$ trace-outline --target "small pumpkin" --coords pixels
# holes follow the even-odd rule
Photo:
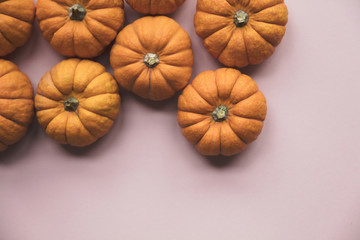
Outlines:
[[[258,64],[266,60],[273,54],[275,47],[279,45],[284,35],[286,30],[285,26],[288,20],[288,10],[283,0],[198,0],[197,5],[197,9],[194,20],[196,33],[204,40],[204,46],[213,57],[218,59],[223,64],[230,67],[244,67],[250,64]]]
[[[164,15],[169,14],[177,10],[177,8],[185,2],[185,0],[126,0],[127,3],[137,12],[147,15]]]
[[[119,112],[121,99],[118,90],[117,84],[110,73],[106,72],[105,67],[98,63],[89,60],[69,59],[61,62],[44,75],[38,85],[37,92],[35,99],[35,105],[37,112],[37,117],[40,124],[45,130],[48,136],[53,139],[62,144],[67,144],[80,147],[92,144],[98,139],[106,134],[113,124]]]
[[[13,63],[9,61],[0,59],[0,152],[6,150],[8,146],[16,143],[24,136],[27,131],[29,126],[32,122],[34,115],[33,88],[27,76],[19,70],[19,68]]]
[[[187,85],[192,75],[193,55],[190,38],[186,31],[176,22],[168,17],[162,16],[152,17],[148,16],[140,19],[125,27],[118,35],[110,54],[110,62],[114,71],[114,75],[119,84],[125,89],[134,93],[146,99],[158,101],[167,99],[173,96]]]
[[[11,53],[17,48],[23,46],[27,42],[31,35],[32,31],[35,14],[35,6],[32,0],[9,0],[5,1],[0,1],[0,47],[0,57],[6,56]]]
[[[123,25],[124,21],[123,0],[100,1],[98,0],[38,0],[36,7],[36,15],[40,25],[41,32],[44,37],[58,53],[68,57],[92,58],[101,54],[108,45],[112,42]]]
[[[197,150],[204,155],[221,155],[230,156],[238,153],[244,150],[248,144],[254,141],[262,131],[267,109],[265,97],[258,89],[257,85],[253,79],[237,70],[228,68],[224,68],[214,71],[207,71],[200,74],[194,79],[192,83],[185,88],[178,101],[178,122],[182,129],[182,132],[189,142],[195,145]]]

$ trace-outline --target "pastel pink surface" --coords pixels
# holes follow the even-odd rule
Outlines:
[[[240,70],[255,79],[268,100],[268,113],[263,132],[257,141],[251,144],[245,152],[230,159],[202,157],[183,137],[176,121],[176,98],[160,103],[148,102],[122,90],[123,103],[120,116],[108,135],[92,146],[82,149],[64,147],[50,140],[35,121],[26,137],[7,151],[0,154],[0,240],[121,240],[157,239],[164,240],[284,240],[360,240],[360,127],[359,123],[360,113],[360,49],[359,42],[360,2],[356,0],[339,1],[331,0],[288,0],[289,20],[285,37],[273,56],[263,64]],[[62,59],[41,36],[37,21],[34,33],[29,43],[9,57],[29,76],[35,89],[42,75]],[[214,70],[222,66],[207,53],[195,32],[192,24],[196,0],[188,0],[179,10],[171,16],[187,30],[192,38],[195,60],[193,77],[205,70]],[[127,23],[141,17],[126,6]],[[108,52],[98,59],[110,70]]]

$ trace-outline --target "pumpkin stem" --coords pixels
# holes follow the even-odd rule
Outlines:
[[[144,57],[143,62],[144,60],[145,65],[149,68],[153,68],[157,66],[160,62],[158,55],[153,53],[147,53]]]
[[[71,20],[73,20],[82,21],[84,18],[87,12],[84,7],[77,3],[70,7],[68,11],[69,11],[69,16]]]
[[[212,118],[217,122],[221,122],[227,119],[228,113],[228,107],[221,105],[216,108],[215,109],[212,113]]]
[[[67,111],[71,112],[75,112],[77,110],[79,103],[79,102],[76,98],[72,97],[67,98],[64,102],[64,109]]]
[[[242,10],[239,10],[235,13],[234,18],[234,24],[238,27],[243,27],[248,24],[249,18],[249,14]]]

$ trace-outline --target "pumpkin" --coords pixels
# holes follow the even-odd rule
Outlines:
[[[13,63],[9,61],[0,59],[0,152],[6,150],[10,144],[11,145],[19,141],[24,136],[27,131],[29,126],[32,122],[34,115],[33,90],[32,86],[28,78],[24,73],[20,72],[19,68]]]
[[[177,118],[183,134],[188,141],[196,146],[196,148],[201,154],[210,156],[217,155],[231,156],[244,150],[248,144],[254,141],[262,131],[263,123],[265,119],[267,109],[265,97],[258,89],[257,85],[253,79],[237,70],[228,68],[224,68],[214,71],[207,71],[200,74],[194,79],[192,83],[185,88],[178,101],[178,111]]]
[[[110,54],[110,62],[114,71],[114,75],[119,84],[125,89],[134,93],[146,99],[154,100],[158,101],[167,99],[173,96],[187,85],[192,75],[193,55],[190,38],[186,31],[177,23],[173,20],[167,17],[163,16],[152,17],[148,16],[140,19],[125,27],[118,35]]]
[[[273,54],[275,47],[279,45],[285,33],[285,26],[288,20],[288,12],[283,0],[198,0],[197,5],[197,9],[194,20],[196,33],[204,40],[204,46],[213,57],[218,59],[222,63],[227,66],[240,68],[252,64],[258,64],[266,60]]]
[[[0,57],[6,56],[11,53],[17,48],[23,46],[27,42],[30,37],[32,32],[32,28],[35,14],[35,6],[32,0],[8,0],[6,1],[0,1],[0,47]]]
[[[117,84],[110,73],[106,72],[105,67],[98,63],[89,60],[69,59],[59,63],[44,75],[38,85],[35,103],[38,121],[45,130],[49,137],[62,144],[67,144],[82,147],[93,143],[98,139],[106,134],[113,124],[119,112],[121,99],[118,90]]]
[[[101,54],[104,50],[115,38],[118,32],[123,25],[124,21],[123,0],[73,0],[38,0],[36,7],[36,15],[40,25],[41,32],[44,37],[58,53],[68,57],[92,58]]]
[[[169,14],[175,11],[179,6],[183,4],[185,0],[126,0],[127,3],[137,12],[148,15],[148,14],[153,15],[164,15]]]

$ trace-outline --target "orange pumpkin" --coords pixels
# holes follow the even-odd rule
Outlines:
[[[35,6],[32,0],[8,0],[6,1],[0,1],[0,47],[0,57],[6,56],[12,52],[17,48],[23,46],[27,42],[30,37],[32,32],[32,28],[35,14]]]
[[[186,86],[190,79],[192,74],[193,56],[190,37],[187,33],[180,25],[170,18],[162,16],[156,17],[145,17],[138,20],[124,28],[119,34],[113,47],[110,54],[110,62],[113,69],[115,78],[123,88],[136,94],[144,98],[158,101],[170,98]]]
[[[148,14],[153,15],[164,15],[169,14],[175,11],[181,5],[186,1],[184,0],[126,0],[127,3],[137,12],[148,15]]]
[[[106,134],[113,124],[119,112],[121,99],[118,90],[117,84],[110,73],[106,72],[105,67],[98,63],[89,60],[69,59],[61,62],[44,75],[39,83],[35,100],[35,105],[37,112],[37,117],[40,124],[45,130],[49,137],[62,144],[67,144],[75,146],[87,146]]]
[[[204,155],[223,155],[228,156],[236,154],[244,150],[248,144],[254,141],[258,136],[261,133],[267,110],[265,97],[258,89],[257,84],[248,76],[240,73],[237,69],[222,68],[216,71],[207,71],[200,74],[194,79],[192,83],[185,88],[178,101],[178,122],[182,129],[183,135],[187,138],[190,143],[194,144],[199,152]]]
[[[8,148],[8,146],[18,142],[25,134],[29,126],[32,122],[34,115],[33,92],[32,86],[28,78],[24,73],[20,72],[19,68],[12,62],[0,59],[0,152]]]
[[[37,0],[37,6],[36,15],[40,25],[41,32],[44,37],[58,53],[68,57],[92,58],[101,54],[108,45],[112,42],[123,25],[124,21],[123,0],[71,0]]]
[[[197,11],[195,15],[194,21],[196,32],[204,41],[204,46],[213,57],[218,59],[223,64],[230,67],[244,67],[250,64],[258,64],[266,60],[273,54],[275,47],[279,45],[285,33],[285,26],[288,20],[288,12],[283,0],[198,0],[197,5]]]

